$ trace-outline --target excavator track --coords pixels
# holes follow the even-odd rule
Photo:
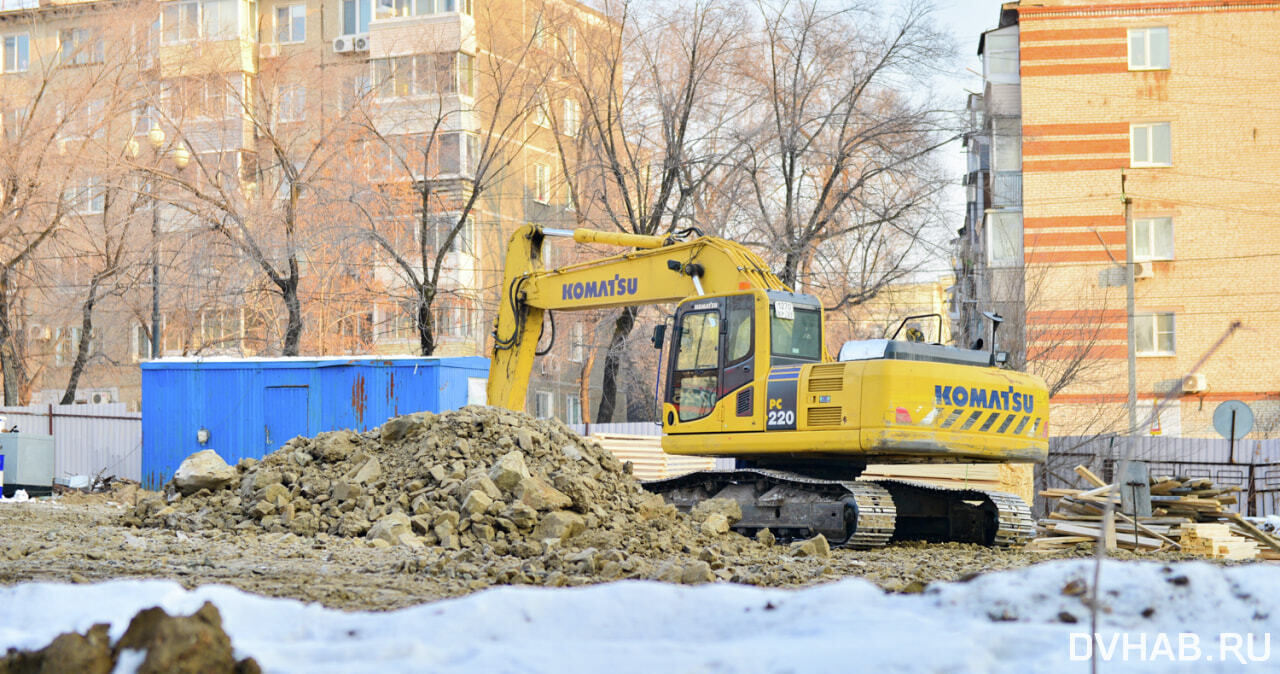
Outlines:
[[[645,488],[685,511],[708,498],[731,498],[740,504],[744,516],[733,529],[748,536],[768,527],[782,542],[823,533],[832,543],[846,548],[867,549],[883,547],[893,540],[959,541],[1004,547],[1023,544],[1031,537],[1034,526],[1029,507],[1017,496],[1001,492],[961,488],[949,488],[920,482],[897,480],[831,480],[784,471],[761,469],[699,471],[683,476],[643,483]]]

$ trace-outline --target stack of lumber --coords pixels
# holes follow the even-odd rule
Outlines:
[[[621,462],[631,461],[634,475],[640,480],[653,480],[673,477],[700,470],[710,470],[715,468],[715,461],[713,457],[668,455],[662,451],[660,436],[629,435],[625,434],[594,433],[589,436]]]
[[[1180,543],[1184,552],[1203,556],[1230,560],[1243,559],[1254,559],[1258,557],[1259,550],[1257,541],[1233,534],[1229,524],[1217,523],[1196,523],[1183,526],[1183,533]]]
[[[891,479],[918,481],[949,488],[967,488],[1000,491],[1015,494],[1028,503],[1032,503],[1034,490],[1033,464],[984,463],[978,464],[869,464],[862,474],[863,478],[868,480]]]
[[[1048,552],[1103,539],[1108,547],[1138,551],[1173,550],[1220,559],[1280,558],[1280,540],[1262,531],[1226,506],[1237,503],[1239,487],[1217,485],[1208,479],[1165,476],[1150,477],[1152,515],[1134,518],[1120,512],[1119,492],[1083,466],[1076,466],[1076,472],[1093,488],[1087,489],[1050,489],[1040,492],[1043,497],[1057,499],[1056,510],[1036,525],[1040,535],[1028,544],[1027,550]],[[1107,526],[1104,515],[1108,503],[1112,505],[1113,521]]]

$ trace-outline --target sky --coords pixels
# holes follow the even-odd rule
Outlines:
[[[948,103],[959,109],[963,108],[968,92],[981,90],[981,65],[976,53],[978,40],[982,32],[996,27],[1002,2],[998,0],[936,0],[936,18],[940,28],[952,35],[958,54],[949,82],[941,79],[936,85],[948,88],[946,95]],[[953,236],[964,223],[965,194],[960,182],[965,170],[964,147],[957,140],[943,149],[945,163],[954,179],[946,203],[949,235]],[[922,265],[932,270],[946,268],[949,264],[944,258]],[[935,273],[926,273],[925,277],[938,275]]]

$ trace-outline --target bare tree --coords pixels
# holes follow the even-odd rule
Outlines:
[[[98,137],[104,115],[117,99],[130,72],[123,59],[107,59],[105,45],[120,28],[127,28],[137,15],[135,6],[120,6],[118,15],[93,27],[84,39],[62,41],[54,54],[39,51],[40,42],[32,42],[15,54],[14,70],[26,70],[26,76],[6,77],[0,88],[0,112],[3,116],[3,137],[0,141],[0,371],[4,379],[4,404],[19,404],[30,379],[23,353],[22,322],[14,307],[22,301],[23,275],[40,264],[40,251],[51,243],[66,223],[71,195],[89,188],[84,173],[73,170],[91,161],[100,145]],[[18,20],[35,23],[34,14]]]
[[[917,244],[931,222],[943,183],[934,152],[954,136],[946,130],[947,115],[929,100],[917,101],[908,93],[909,82],[928,78],[950,53],[947,40],[930,23],[930,7],[922,1],[909,3],[895,16],[881,17],[870,2],[828,10],[828,4],[811,0],[760,1],[758,7],[764,24],[758,59],[746,60],[744,95],[756,102],[750,124],[741,129],[751,142],[743,142],[740,167],[751,187],[751,207],[740,217],[748,240],[774,253],[781,280],[789,286],[814,285],[835,309],[864,301],[911,271]]]
[[[735,3],[707,0],[688,3],[642,3],[620,0],[605,3],[605,10],[615,21],[616,31],[575,31],[575,46],[565,64],[568,94],[582,120],[568,120],[552,111],[552,124],[570,129],[576,141],[571,147],[560,133],[557,137],[572,206],[580,221],[594,227],[648,235],[674,232],[705,213],[709,200],[700,197],[721,174],[735,145],[731,126],[743,108],[730,86],[736,60],[742,57],[747,21]],[[614,416],[622,358],[638,316],[636,308],[624,308],[617,313],[605,356],[601,397],[594,421],[609,422]]]
[[[161,126],[171,131],[175,163],[134,165],[168,190],[170,205],[186,213],[199,227],[226,241],[237,256],[256,268],[284,307],[284,327],[278,350],[285,356],[298,355],[304,326],[300,287],[304,275],[303,261],[315,238],[314,226],[328,223],[325,216],[332,195],[346,193],[338,160],[347,157],[347,140],[354,128],[341,117],[327,116],[328,87],[337,85],[325,77],[313,55],[305,54],[264,65],[253,79],[225,64],[207,75],[208,67],[166,80],[153,98]],[[233,267],[238,259],[223,262]]]
[[[439,36],[424,33],[417,41],[396,46],[410,55],[374,60],[373,88],[355,109],[372,154],[367,184],[351,198],[362,213],[356,235],[373,245],[375,253],[387,260],[407,298],[420,354],[433,355],[439,347],[438,300],[445,295],[468,308],[463,314],[471,317],[475,304],[474,291],[458,281],[464,267],[473,271],[477,253],[478,219],[492,219],[502,209],[486,202],[498,198],[497,189],[510,178],[536,129],[529,123],[536,98],[550,74],[534,43],[540,37],[522,30],[519,18],[505,17],[499,9],[487,5],[476,9],[490,15],[477,18],[476,55],[439,42]],[[495,42],[514,36],[517,43],[495,52]],[[463,95],[475,101],[469,108],[460,102]]]

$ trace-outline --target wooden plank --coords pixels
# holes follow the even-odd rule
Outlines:
[[[1225,516],[1245,530],[1252,533],[1256,539],[1262,542],[1275,551],[1280,551],[1280,541],[1274,537],[1259,529],[1252,523],[1237,513],[1231,512],[1226,512]]]
[[[1083,465],[1079,465],[1074,468],[1075,472],[1095,487],[1100,487],[1108,485],[1104,481],[1086,467]]]
[[[1138,530],[1146,533],[1178,549],[1181,549],[1181,545],[1165,536],[1160,534],[1148,527],[1122,513],[1115,513],[1118,517],[1132,525]]]

